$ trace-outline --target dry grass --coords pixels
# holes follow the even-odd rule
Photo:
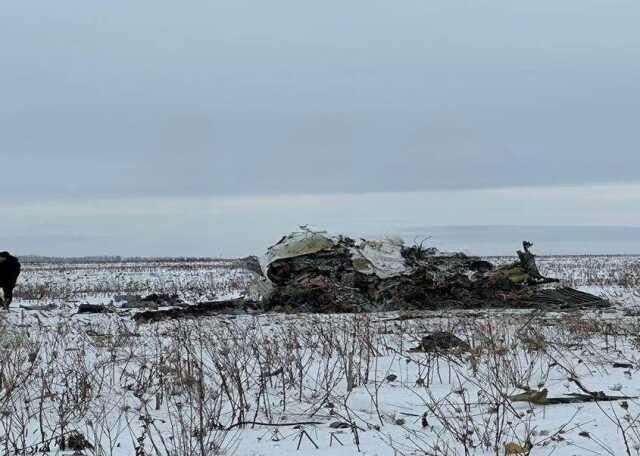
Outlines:
[[[531,442],[532,448],[551,443],[549,436],[537,435],[533,425],[534,410],[524,413],[508,399],[522,384],[535,388],[557,374],[581,376],[585,365],[596,372],[628,353],[618,349],[632,345],[637,329],[632,323],[602,324],[600,320],[566,316],[559,320],[506,316],[504,320],[477,317],[421,318],[391,322],[374,315],[340,317],[207,319],[136,328],[115,318],[89,328],[72,319],[60,320],[55,326],[3,327],[0,348],[0,450],[4,454],[23,454],[26,448],[44,449],[62,446],[65,436],[81,433],[95,447],[85,454],[112,455],[124,446],[136,448],[137,454],[185,455],[223,454],[232,452],[240,429],[259,423],[281,423],[285,415],[289,421],[345,421],[356,443],[363,433],[378,432],[403,424],[398,416],[391,415],[381,393],[391,372],[396,374],[396,383],[412,395],[417,405],[410,415],[425,416],[425,428],[406,427],[405,439],[391,438],[388,444],[400,454],[476,454],[482,450],[496,455],[506,441]],[[437,329],[452,329],[471,345],[470,353],[452,354],[417,353],[410,351],[421,335]],[[351,405],[350,396],[359,391],[370,395],[373,413],[365,413]],[[636,424],[625,430],[630,442],[640,442]],[[452,385],[449,394],[433,394],[434,385]]]
[[[413,312],[400,318],[390,315],[220,317],[136,327],[129,319],[98,315],[85,320],[63,315],[27,314],[18,321],[0,320],[0,455],[29,454],[67,447],[81,435],[92,445],[81,452],[88,455],[155,454],[166,456],[232,454],[246,433],[270,432],[275,440],[281,424],[312,448],[324,434],[302,434],[310,427],[293,430],[296,422],[308,423],[334,438],[329,423],[343,423],[343,443],[365,450],[373,435],[383,439],[390,455],[504,454],[506,444],[513,443],[533,454],[570,444],[581,454],[637,454],[640,447],[640,403],[632,399],[624,411],[619,404],[572,408],[546,428],[540,425],[558,409],[513,403],[509,397],[525,388],[560,387],[571,376],[589,381],[612,378],[612,362],[638,363],[640,325],[635,318],[605,318],[599,315],[459,311],[454,313]],[[16,294],[20,299],[78,301],[88,296],[110,297],[118,293],[174,293],[193,301],[235,293],[246,287],[246,274],[207,263],[162,263],[152,264],[28,265]],[[611,262],[604,273],[599,258],[584,257],[580,261],[540,262],[545,274],[558,275],[571,285],[622,286],[634,293],[638,275],[626,259]],[[472,347],[466,353],[423,353],[412,351],[423,336],[436,330],[452,331]],[[584,410],[610,423],[625,444],[619,448],[589,427],[595,418],[584,417]]]

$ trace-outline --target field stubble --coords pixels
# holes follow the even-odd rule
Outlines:
[[[542,273],[561,277],[568,285],[622,295],[621,307],[604,313],[549,314],[541,311],[466,311],[341,315],[300,315],[224,316],[137,326],[129,319],[115,315],[73,316],[73,306],[80,302],[109,302],[116,293],[175,293],[188,302],[240,295],[250,277],[225,262],[57,265],[27,265],[12,310],[0,320],[0,454],[58,453],[108,455],[204,455],[227,454],[255,455],[315,453],[317,446],[328,454],[431,455],[512,454],[519,449],[525,454],[640,454],[640,400],[542,406],[512,399],[526,387],[536,391],[546,387],[550,398],[576,391],[575,378],[594,391],[640,396],[637,374],[640,344],[637,318],[628,316],[628,300],[636,296],[638,279],[637,258],[629,257],[539,258]],[[438,330],[454,333],[468,344],[468,350],[431,352],[414,351],[423,336]],[[48,302],[61,306],[57,312],[20,312],[19,305]]]

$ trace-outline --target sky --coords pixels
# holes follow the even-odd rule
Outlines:
[[[30,0],[0,1],[0,207],[3,211],[2,248],[23,252],[62,255],[109,253],[125,254],[240,254],[301,223],[370,232],[450,225],[640,225],[640,129],[640,3],[634,0],[583,0],[516,2],[504,0],[296,1],[193,0],[189,2],[136,0],[42,2]],[[516,199],[526,196],[525,212],[504,200],[504,191]],[[540,195],[554,195],[560,202],[542,200]]]

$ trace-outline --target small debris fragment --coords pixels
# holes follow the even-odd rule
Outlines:
[[[443,351],[447,351],[455,349],[459,351],[468,351],[470,348],[469,344],[451,333],[445,332],[435,332],[422,338],[420,346],[417,347],[411,351],[422,351],[426,352]]]
[[[82,451],[86,449],[94,449],[93,445],[87,441],[83,434],[77,431],[73,431],[67,438],[66,443],[66,449],[77,451]],[[65,449],[64,447],[60,449]]]
[[[525,401],[533,404],[542,405],[546,404],[548,391],[546,388],[539,391],[535,391],[531,390],[526,392],[511,396],[510,399],[515,402],[521,401]]]
[[[20,308],[29,311],[47,311],[54,310],[58,308],[55,304],[50,304],[46,305],[20,305]]]
[[[348,423],[339,421],[337,421],[329,424],[329,427],[333,429],[347,429],[351,427]]]
[[[509,442],[504,444],[505,451],[505,455],[525,455],[528,453],[528,449],[521,445],[517,443],[513,442]]]
[[[115,310],[112,307],[98,304],[79,304],[77,311],[78,314],[89,313],[111,313]]]

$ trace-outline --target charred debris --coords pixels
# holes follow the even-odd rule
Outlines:
[[[529,242],[523,242],[523,249],[517,251],[517,261],[505,265],[497,266],[479,257],[456,253],[442,252],[432,247],[425,247],[423,242],[408,247],[400,239],[368,240],[356,240],[343,235],[332,236],[325,232],[303,229],[286,236],[270,248],[262,259],[251,257],[238,260],[238,265],[254,272],[255,280],[245,298],[203,303],[166,309],[141,311],[133,316],[137,321],[144,322],[219,313],[269,312],[352,313],[404,310],[436,310],[446,308],[543,308],[551,310],[608,306],[608,302],[596,296],[573,289],[558,286],[558,279],[544,277],[539,271]]]

